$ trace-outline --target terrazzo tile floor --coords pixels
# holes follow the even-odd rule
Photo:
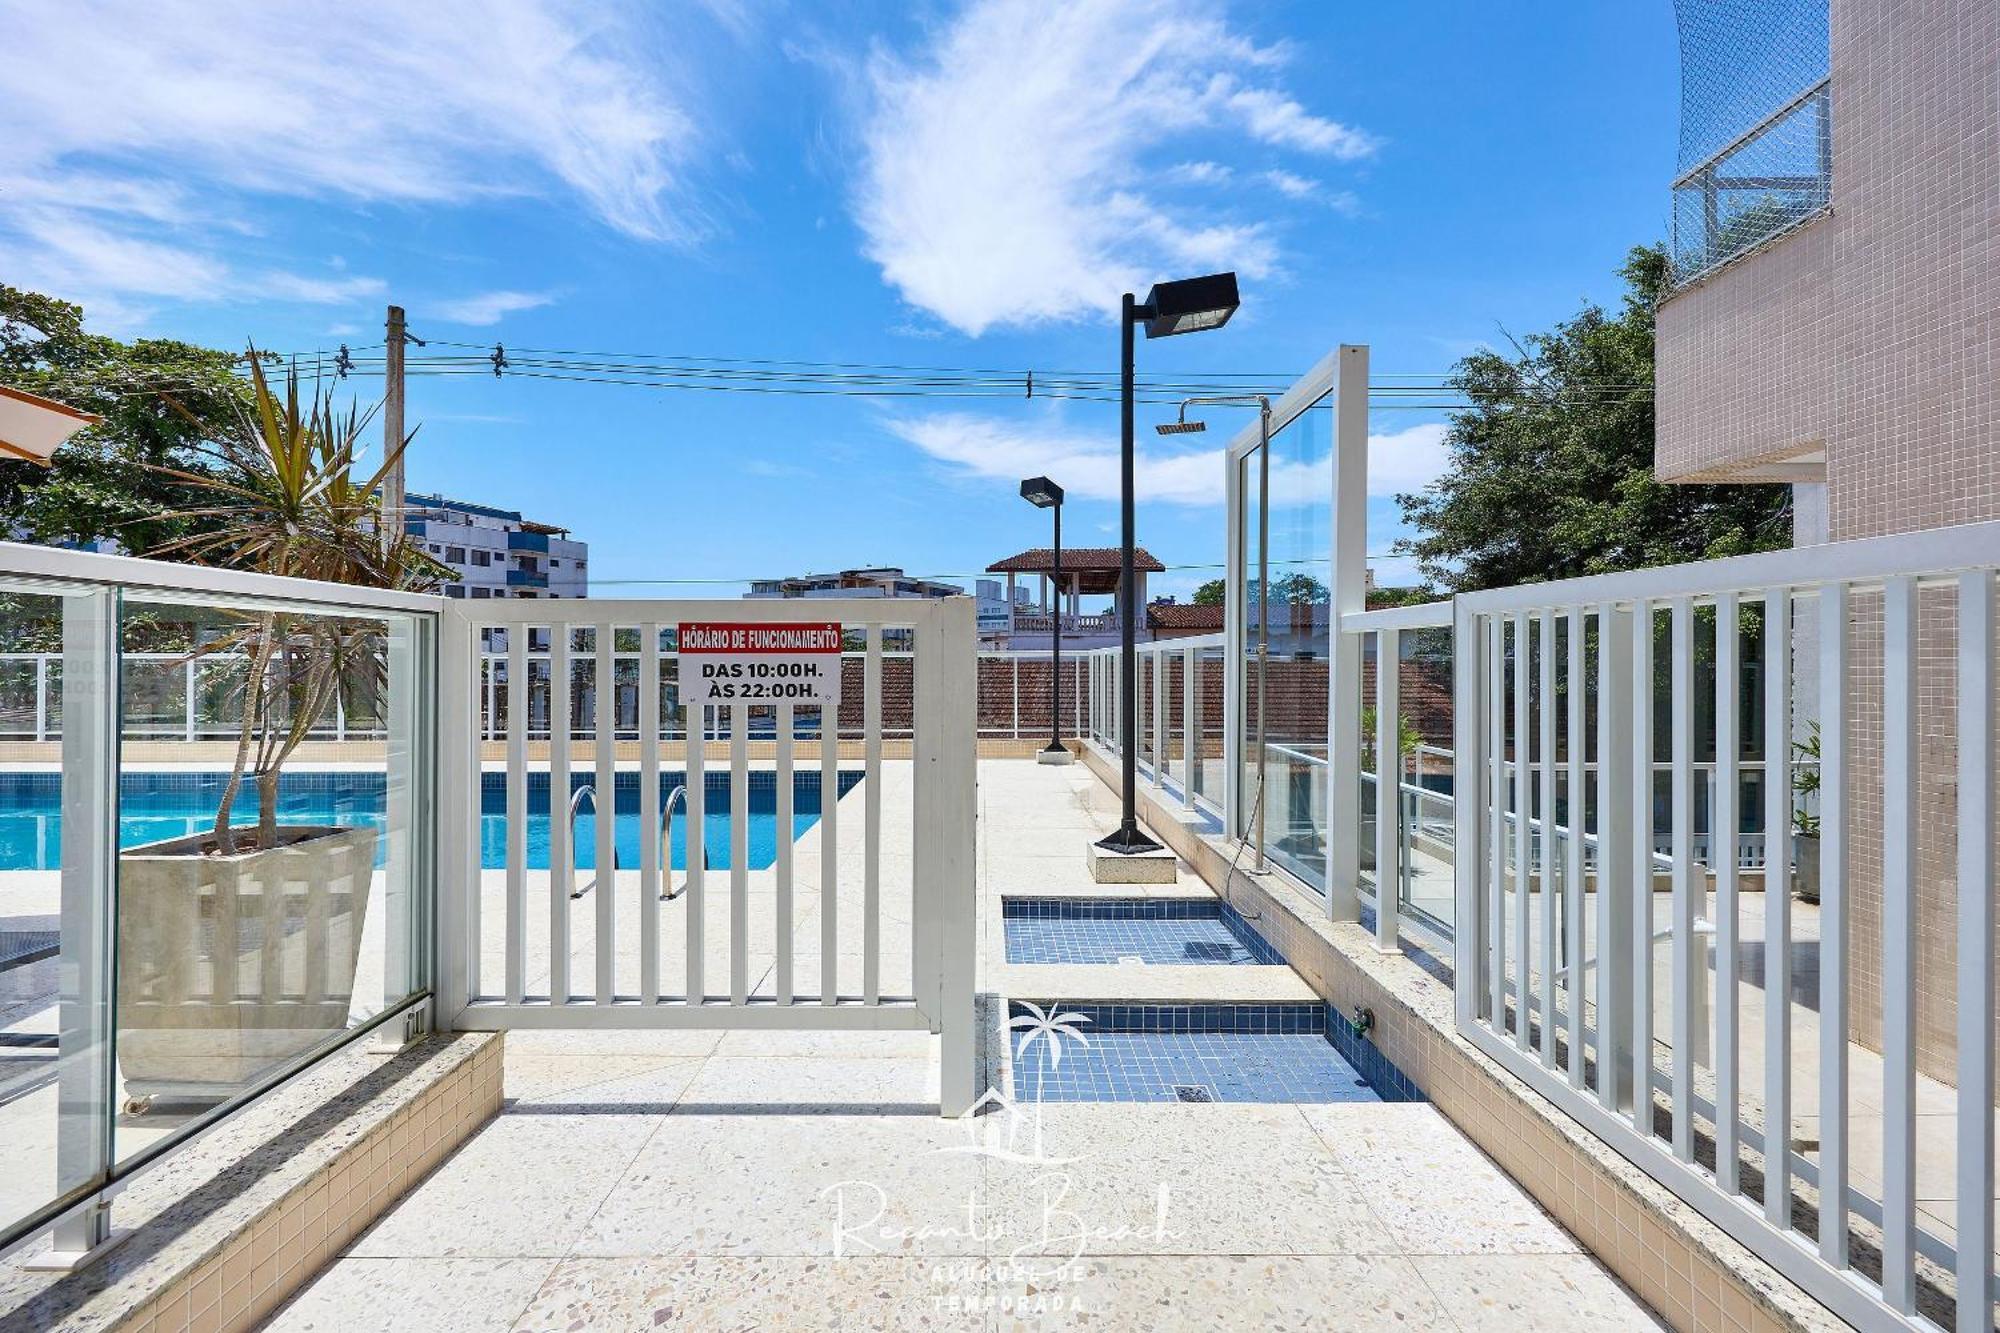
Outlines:
[[[1014,1104],[962,1122],[938,1117],[935,1040],[926,1034],[520,1032],[508,1035],[506,1109],[271,1319],[285,1333],[375,1330],[942,1329],[1651,1329],[1662,1325],[1429,1104]],[[999,760],[981,765],[981,807],[1016,815],[981,830],[982,885],[990,892],[996,864],[1050,889],[1084,877],[1082,853],[1025,867],[1016,850],[1047,845],[1029,815],[1084,816],[1081,771]],[[997,902],[982,914],[986,968],[1004,947]]]

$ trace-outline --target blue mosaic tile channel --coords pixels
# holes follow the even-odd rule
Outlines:
[[[1422,1100],[1414,1086],[1323,1004],[1096,1004],[1055,1001],[1038,1005],[1046,1020],[1021,1001],[1010,1005],[1010,1049],[1014,1052],[1013,1095],[1016,1101],[1311,1103]]]
[[[1007,960],[1011,963],[1036,964],[1062,963],[1105,964],[1134,961],[1149,964],[1237,965],[1282,964],[1283,960],[1233,909],[1215,899],[1096,899],[1008,898],[1003,907]]]
[[[195,834],[212,827],[226,773],[129,771],[120,774],[118,823],[121,848]],[[0,773],[0,870],[44,870],[60,868],[62,774],[38,771]],[[385,818],[385,775],[381,772],[296,771],[283,774],[278,792],[279,817],[286,822],[381,827]],[[748,773],[748,868],[763,869],[774,863],[779,836],[774,772]],[[617,773],[614,798],[609,801],[619,865],[636,867],[643,833],[638,772]],[[505,772],[482,773],[480,835],[483,867],[504,868],[508,819]],[[710,867],[727,869],[730,855],[730,774],[713,771],[705,775],[705,846]],[[529,869],[548,869],[551,794],[548,772],[528,772],[524,818]],[[822,804],[819,772],[804,769],[794,773],[794,840],[818,822]],[[596,813],[588,802],[576,822],[575,849],[579,868],[594,868]],[[251,825],[259,818],[256,789],[246,785],[233,808],[232,822]],[[672,869],[685,870],[687,820],[676,818],[670,852]],[[662,804],[686,781],[683,772],[660,773]],[[862,779],[859,771],[843,770],[838,777],[841,795]],[[594,783],[594,773],[577,771],[571,778],[573,790]],[[378,865],[387,850],[378,846]]]

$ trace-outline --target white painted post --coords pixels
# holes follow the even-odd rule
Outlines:
[[[1792,727],[1792,598],[1788,587],[1771,588],[1765,596],[1764,904],[1765,926],[1764,1216],[1768,1224],[1782,1232],[1791,1228],[1790,1148],[1791,1136],[1791,904],[1790,859],[1792,815],[1791,765]]]
[[[1630,620],[1630,798],[1629,859],[1633,883],[1627,958],[1630,971],[1631,1065],[1631,1110],[1634,1126],[1643,1140],[1654,1138],[1652,1078],[1653,1015],[1653,845],[1654,608],[1646,599],[1635,599]],[[1605,942],[1600,949],[1616,948],[1615,943]]]
[[[1482,844],[1494,824],[1482,792],[1481,705],[1490,665],[1484,652],[1477,618],[1455,603],[1453,613],[1454,872],[1455,912],[1453,950],[1457,984],[1454,988],[1456,1021],[1460,1031],[1469,1031],[1477,1020],[1479,999],[1490,964],[1485,950],[1486,926],[1482,912]]]
[[[1505,684],[1506,662],[1505,619],[1495,613],[1484,619],[1486,645],[1484,679],[1487,700],[1484,719],[1487,731],[1486,757],[1491,770],[1487,777],[1487,801],[1491,812],[1485,924],[1489,932],[1489,1020],[1496,1035],[1504,1036],[1506,1025],[1505,995],[1507,982],[1506,911],[1507,851],[1510,826],[1506,758],[1506,705]]]
[[[1147,653],[1151,666],[1149,689],[1152,707],[1152,786],[1159,790],[1170,762],[1170,749],[1167,732],[1167,720],[1168,676],[1165,655],[1156,648]]]
[[[1821,1129],[1819,1246],[1822,1259],[1836,1270],[1848,1267],[1848,1145],[1846,1129],[1848,1056],[1847,955],[1849,946],[1846,724],[1848,681],[1845,637],[1849,616],[1849,590],[1845,583],[1835,582],[1822,589],[1820,604],[1821,835],[1820,1062],[1819,1108]]]
[[[1190,648],[1182,652],[1183,687],[1182,691],[1183,811],[1191,814],[1195,809],[1196,774],[1202,737],[1200,702],[1197,689],[1199,661],[1199,650]]]
[[[941,600],[927,621],[933,630],[927,651],[919,651],[916,668],[923,688],[918,696],[929,706],[918,715],[918,730],[931,736],[925,772],[916,776],[914,813],[919,825],[933,831],[916,846],[929,849],[929,861],[915,865],[918,893],[933,893],[939,946],[934,955],[940,1038],[940,1112],[950,1118],[970,1112],[979,1094],[981,1067],[976,1019],[975,980],[977,950],[975,913],[976,761],[976,718],[951,698],[951,682],[966,679],[973,667],[974,619],[971,599],[950,598]]]
[[[1671,607],[1671,739],[1672,871],[1671,1002],[1673,1151],[1682,1162],[1693,1161],[1693,1086],[1697,993],[1707,982],[1696,926],[1698,896],[1694,884],[1694,693],[1693,608],[1690,598],[1676,598]]]
[[[1401,813],[1401,754],[1399,746],[1399,632],[1391,627],[1377,632],[1375,709],[1375,811],[1376,947],[1386,953],[1399,950]],[[1345,636],[1336,625],[1329,632]]]
[[[794,704],[788,701],[777,704],[775,766],[777,838],[775,886],[776,1003],[790,1006],[794,993],[793,933],[794,929],[794,845],[795,839]]]
[[[748,962],[749,910],[748,851],[748,793],[750,784],[747,751],[750,704],[738,702],[728,707],[729,726],[730,820],[729,843],[730,995],[732,1005],[741,1006],[747,1003],[749,991]]]
[[[1243,580],[1244,502],[1241,460],[1230,461],[1226,449],[1223,463],[1225,502],[1225,612],[1223,618],[1223,817],[1226,837],[1248,839],[1247,812],[1242,806],[1242,714],[1246,699],[1242,621],[1244,614]]]
[[[528,627],[512,624],[508,628],[506,706],[506,803],[507,813],[505,883],[505,1002],[519,1006],[524,999],[525,888],[527,812],[526,787],[526,729],[528,678],[526,650]],[[603,690],[599,690],[599,706],[601,710]]]
[[[1914,577],[1890,578],[1884,590],[1884,644],[1882,966],[1883,1135],[1883,1301],[1906,1316],[1915,1310],[1916,1172],[1916,898],[1918,890],[1918,770],[1917,591]],[[1961,943],[1967,951],[1985,946],[1989,937]]]
[[[615,1001],[616,925],[617,891],[615,757],[617,700],[615,665],[615,627],[607,621],[595,627],[595,669],[593,755],[595,762],[594,824],[595,828],[595,1002],[607,1006]],[[525,640],[527,632],[523,627],[519,637]]]
[[[1719,1187],[1729,1195],[1739,1191],[1738,995],[1737,966],[1739,926],[1739,759],[1740,743],[1739,602],[1736,592],[1727,592],[1716,597],[1715,702],[1716,763],[1710,821],[1710,865],[1716,879],[1715,1028],[1716,1177]]]
[[[1532,981],[1533,952],[1530,893],[1533,883],[1532,862],[1534,839],[1531,787],[1532,772],[1533,710],[1531,687],[1532,657],[1531,620],[1524,612],[1512,616],[1514,652],[1513,702],[1513,786],[1515,818],[1513,919],[1515,930],[1514,996],[1515,1044],[1523,1053],[1529,1052],[1533,988]]]
[[[118,618],[115,590],[100,589],[63,596],[62,837],[59,905],[55,1189],[63,1193],[103,1179],[111,1164],[113,1075],[113,890],[117,850]],[[100,1194],[56,1222],[51,1247],[63,1259],[75,1262],[110,1238],[110,1197]]]
[[[572,628],[565,621],[550,625],[549,857],[550,1003],[564,1006],[572,997],[570,978],[570,902],[575,890],[575,854],[568,815],[572,784],[571,747],[574,731],[572,680]]]
[[[1545,607],[1539,615],[1539,655],[1537,664],[1538,724],[1538,796],[1541,818],[1542,867],[1539,882],[1542,897],[1539,914],[1541,978],[1539,1006],[1542,1026],[1541,1057],[1545,1069],[1556,1069],[1558,930],[1559,863],[1555,814],[1556,782],[1555,750],[1557,710],[1555,700],[1555,612]]]
[[[652,1005],[659,1000],[659,915],[664,862],[670,866],[670,848],[662,845],[659,741],[661,692],[660,625],[656,622],[643,622],[638,626],[641,640],[638,676],[640,875],[640,997],[643,1004]],[[789,822],[781,822],[779,845],[789,851]],[[670,882],[670,868],[663,873]]]
[[[1958,1061],[1956,1255],[1957,1290],[1962,1293],[1988,1293],[1993,1279],[1993,1220],[1989,1205],[1995,1191],[1993,1026],[1994,976],[1992,951],[1994,876],[1990,837],[1995,815],[1991,778],[1993,735],[1992,692],[1993,576],[1986,570],[1962,574],[1957,582],[1957,735],[1958,777],[1957,840],[1958,955],[1956,1036]],[[1962,1298],[1957,1303],[1958,1333],[1986,1333],[1991,1312],[1988,1301]]]
[[[687,1004],[698,1005],[706,1002],[705,959],[706,781],[706,751],[709,704],[684,703],[685,757],[684,768],[686,836],[686,860],[685,885],[682,896],[684,904]],[[682,687],[686,692],[690,683],[683,678]]]
[[[1566,612],[1567,629],[1565,679],[1567,688],[1565,730],[1567,769],[1565,789],[1568,805],[1567,840],[1563,874],[1564,895],[1563,954],[1567,968],[1565,994],[1567,1004],[1568,1080],[1579,1093],[1586,1089],[1584,976],[1585,875],[1585,843],[1588,830],[1588,796],[1586,756],[1585,669],[1586,607],[1573,604]]]
[[[483,722],[480,710],[483,692],[477,630],[461,609],[446,601],[439,615],[438,683],[436,729],[438,738],[437,787],[432,808],[436,831],[436,912],[438,939],[438,967],[435,1027],[448,1031],[476,991],[478,979],[479,904],[482,887],[480,846]]]
[[[878,624],[867,627],[864,679],[864,768],[863,1001],[870,1006],[880,1002],[881,915],[880,868],[882,806],[882,629]]]
[[[1340,347],[1336,389],[1336,422],[1330,531],[1332,586],[1329,613],[1329,723],[1326,894],[1330,919],[1356,921],[1359,913],[1359,867],[1360,713],[1362,705],[1362,654],[1360,636],[1340,632],[1342,616],[1365,612],[1368,401],[1369,348],[1363,344]]]

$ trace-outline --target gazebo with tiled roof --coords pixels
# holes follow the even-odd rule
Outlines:
[[[1116,547],[1064,548],[1061,558],[1061,593],[1066,614],[1077,615],[1081,595],[1117,594],[1121,562],[1121,549]],[[1055,568],[1054,550],[1037,546],[990,564],[985,572],[1007,575],[1007,603],[1013,609],[1017,576],[1036,575],[1040,591],[1036,602],[1044,615],[1051,610],[1050,580]],[[1134,557],[1138,604],[1144,606],[1146,574],[1164,571],[1164,565],[1143,548],[1135,548]]]

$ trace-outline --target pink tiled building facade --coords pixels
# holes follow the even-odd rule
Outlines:
[[[1672,481],[1793,483],[1798,543],[1865,537],[2000,518],[2000,372],[1994,356],[2000,307],[2000,4],[1983,0],[1820,0],[1819,8],[1773,0],[1725,66],[1704,43],[1744,7],[1681,0],[1685,121],[1704,136],[1676,183],[1674,250],[1680,286],[1658,309],[1658,477]],[[1919,1048],[1924,1071],[1948,1079],[1952,1072],[1954,747],[1949,709],[1955,630],[1942,597],[1920,607],[1920,757]],[[1854,922],[1850,945],[1855,1033],[1872,1044],[1879,1032],[1881,818],[1881,641],[1879,600],[1858,599],[1848,626],[1854,684],[1848,738],[1857,767],[1852,801]],[[1749,82],[1759,42],[1770,44],[1764,67],[1786,70],[1791,89],[1775,85],[1764,108],[1729,99]],[[1825,632],[1800,602],[1799,698],[1812,698],[1811,644]],[[1795,735],[1811,721],[1803,701]]]

